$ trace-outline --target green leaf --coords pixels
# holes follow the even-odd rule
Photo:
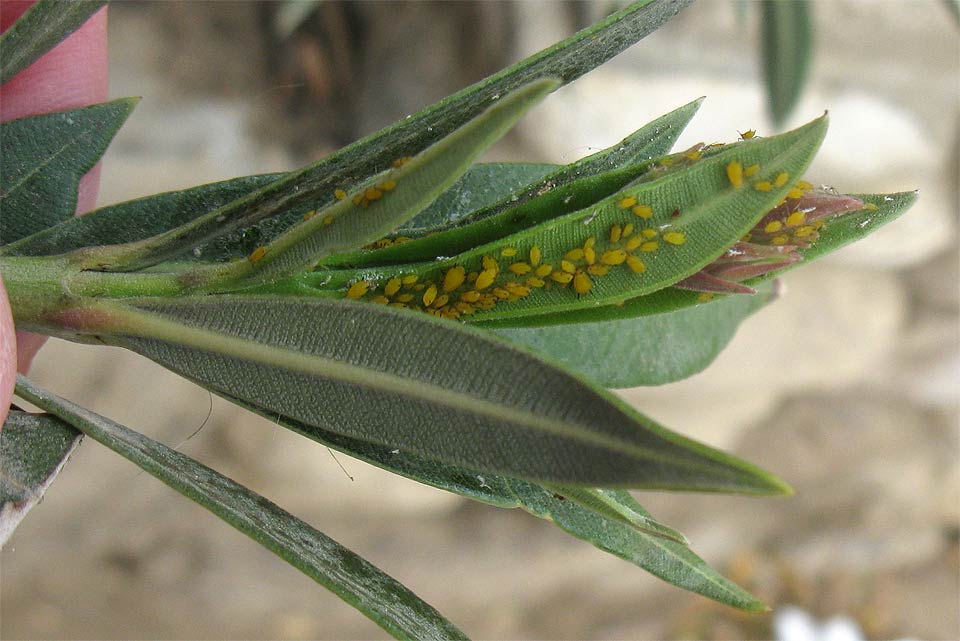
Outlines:
[[[560,169],[558,165],[539,163],[511,163],[481,163],[473,166],[455,183],[419,214],[396,230],[398,234],[424,235],[435,229],[457,224],[473,213],[508,199],[516,193]]]
[[[809,247],[797,249],[804,260],[744,282],[750,286],[756,288],[789,270],[806,264],[867,236],[878,228],[891,222],[907,211],[917,199],[917,192],[902,192],[891,194],[854,194],[853,196],[876,208],[847,213],[827,221],[824,227],[819,230],[820,238]],[[573,324],[608,321],[675,312],[703,304],[701,293],[671,287],[627,301],[621,305],[587,308],[561,314],[534,317],[525,321],[529,325],[540,325]],[[510,319],[506,321],[480,324],[485,328],[523,326],[524,319]],[[714,306],[727,299],[744,300],[742,295],[714,295],[707,307]]]
[[[78,181],[98,161],[119,128],[135,106],[137,99],[127,98],[79,109],[18,119],[1,124],[3,134],[0,138],[0,155],[3,159],[3,170],[0,179],[0,244],[9,243],[61,222],[75,214]]]
[[[4,84],[19,72],[27,67],[81,26],[95,13],[106,4],[106,0],[73,0],[66,2],[59,0],[40,0],[32,6],[0,36],[0,48],[3,52],[0,62],[0,84]]]
[[[278,235],[303,218],[291,211],[308,203],[310,209],[321,209],[333,202],[335,189],[351,190],[387,168],[397,159],[416,154],[468,122],[501,97],[538,79],[557,78],[565,85],[624,50],[656,29],[689,4],[692,0],[641,0],[612,14],[572,36],[419,112],[344,148],[308,168],[298,176],[299,191],[281,199],[277,193],[286,191],[288,184],[276,184],[274,190],[259,191],[248,196],[231,209],[235,216],[219,220],[221,214],[204,219],[204,224],[191,228],[177,245],[166,245],[164,251],[154,254],[142,251],[124,259],[124,269],[132,269],[161,261],[180,251],[198,246],[215,237],[227,236],[227,242],[241,243],[244,229],[267,217],[274,216],[281,220],[269,230]],[[277,236],[264,238],[263,245]]]
[[[484,151],[507,132],[521,116],[560,85],[556,79],[542,79],[524,86],[500,99],[476,117],[412,158],[400,167],[388,171],[373,184],[320,211],[317,215],[299,224],[272,242],[261,259],[244,264],[245,280],[259,282],[293,274],[313,267],[318,261],[335,252],[355,249],[380,237],[406,222],[420,212],[458,179]]]
[[[65,464],[69,456],[80,442],[81,434],[69,425],[50,415],[29,413],[11,409],[0,432],[0,547],[4,544],[28,511],[36,505]]]
[[[142,311],[114,304],[95,305],[87,317],[93,322],[83,329],[107,342],[128,347],[211,389],[323,429],[467,468],[574,485],[665,488],[767,494],[789,491],[782,482],[746,463],[672,433],[639,414],[617,398],[488,335],[460,325],[385,307],[337,301],[227,296],[175,300],[145,299],[136,304]]]
[[[742,141],[698,158],[680,158],[660,170],[645,173],[639,180],[615,194],[574,213],[564,215],[455,256],[435,262],[336,272],[317,272],[299,277],[297,283],[316,286],[320,295],[358,296],[354,283],[361,279],[368,283],[362,299],[402,303],[410,309],[427,309],[451,316],[463,315],[470,323],[564,312],[615,304],[663,289],[693,274],[720,256],[783,198],[812,159],[826,131],[826,116],[794,131],[777,136]],[[761,168],[737,187],[732,185],[726,170],[733,163]],[[414,278],[429,291],[448,296],[441,305],[428,292],[395,290],[396,279]],[[619,233],[629,225],[633,227],[629,239]],[[413,293],[411,301],[392,298]],[[474,276],[450,278],[453,272]],[[457,306],[459,302],[470,303],[470,310]]]
[[[812,40],[811,7],[807,0],[764,0],[761,4],[762,13],[761,28],[761,47],[760,51],[769,109],[773,121],[778,127],[784,123],[797,102],[806,82],[813,46]]]
[[[521,508],[532,515],[549,521],[576,537],[645,569],[666,582],[734,607],[761,612],[767,608],[758,600],[717,573],[684,544],[668,539],[685,537],[659,523],[626,492],[615,490],[596,490],[564,487],[564,491],[592,493],[595,501],[586,496],[582,502],[558,498],[557,492],[528,482],[495,474],[484,474],[416,456],[406,452],[341,436],[224,395],[227,399],[306,437],[389,471],[422,483],[500,508]],[[658,534],[648,533],[647,527],[658,529]],[[605,506],[598,505],[600,492]]]
[[[557,167],[539,180],[524,183],[518,180],[512,165],[505,165],[503,174],[490,176],[490,182],[498,184],[520,183],[500,198],[481,202],[481,198],[471,194],[471,200],[477,204],[473,211],[455,209],[448,214],[431,215],[424,211],[423,218],[438,219],[439,224],[428,227],[399,232],[416,238],[412,241],[373,251],[354,252],[324,260],[325,265],[367,266],[432,260],[438,256],[458,253],[545,221],[590,205],[617,190],[647,171],[651,160],[667,153],[700,106],[702,99],[698,99],[652,121],[617,144],[569,165]],[[482,198],[493,191],[487,188]]]
[[[493,333],[509,341],[526,347],[578,373],[604,387],[623,388],[644,385],[660,385],[684,379],[706,368],[732,339],[740,323],[747,317],[774,299],[773,290],[769,286],[754,296],[729,296],[713,304],[693,306],[668,313],[601,322],[582,322],[574,324],[493,329]],[[534,322],[542,317],[530,317]]]
[[[623,496],[630,496],[627,492],[620,490],[597,489],[552,484],[543,487],[554,492],[555,499],[571,501],[607,519],[621,523],[647,534],[663,538],[689,546],[689,541],[679,532],[655,520],[646,512],[624,502]]]
[[[462,632],[408,589],[359,556],[266,499],[194,460],[121,425],[41,389],[22,376],[18,376],[16,388],[17,394],[74,425],[83,432],[206,509],[268,549],[334,593],[398,639],[445,641],[449,639],[466,639]]]
[[[128,243],[145,239],[183,225],[205,213],[218,208],[274,181],[283,174],[268,174],[242,177],[181,190],[162,193],[97,209],[80,217],[73,217],[1,248],[0,254],[30,256],[56,255],[91,246]],[[262,242],[258,234],[247,240],[248,249],[240,255],[246,255]]]
[[[639,566],[673,585],[701,594],[722,603],[750,611],[764,611],[768,609],[763,603],[738,586],[727,580],[709,566],[684,544],[659,536],[650,535],[617,520],[600,517],[594,512],[584,509],[573,501],[557,499],[550,491],[525,482],[513,486],[525,509],[535,515],[550,520],[563,530],[602,549]],[[626,492],[608,492],[608,497],[615,498],[625,509],[650,517],[648,513]]]

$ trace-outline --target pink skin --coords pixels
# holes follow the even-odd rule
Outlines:
[[[107,12],[105,7],[57,46],[0,88],[0,122],[33,115],[76,108],[105,101],[108,95],[107,68]],[[6,416],[12,396],[16,372],[26,372],[46,338],[25,332],[15,332],[8,298],[0,280],[0,427]],[[93,208],[97,195],[100,171],[98,165],[81,179],[78,192],[77,216]],[[32,4],[34,0],[0,0],[0,31],[6,30]]]

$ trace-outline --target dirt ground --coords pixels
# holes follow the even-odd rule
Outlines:
[[[622,392],[637,408],[679,431],[729,450],[781,475],[797,489],[794,498],[774,499],[646,493],[637,497],[653,514],[687,534],[698,553],[775,608],[795,604],[819,616],[850,615],[870,638],[960,639],[960,465],[957,414],[960,366],[957,222],[959,29],[940,1],[884,2],[815,2],[817,49],[810,86],[791,126],[831,109],[832,131],[811,175],[848,192],[922,190],[919,203],[902,221],[839,255],[788,275],[786,296],[744,323],[732,344],[708,370],[679,384]],[[600,9],[593,3],[321,3],[291,36],[281,28],[285,3],[123,3],[110,6],[111,94],[145,96],[105,158],[101,204],[238,175],[288,169],[323,155],[564,36]],[[678,590],[523,513],[486,507],[396,477],[327,450],[232,406],[133,354],[51,340],[31,373],[40,384],[186,452],[266,496],[396,576],[476,639],[771,639],[772,614],[746,615]],[[334,596],[191,503],[88,440],[0,555],[0,637],[7,639],[381,639],[384,633]],[[565,162],[617,141],[645,122],[702,94],[708,101],[679,145],[735,139],[737,130],[774,131],[763,113],[754,5],[702,1],[617,60],[548,99],[490,157]]]

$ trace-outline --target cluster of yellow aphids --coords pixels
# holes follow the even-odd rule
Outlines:
[[[566,290],[577,296],[588,296],[593,290],[595,281],[618,269],[624,269],[634,274],[643,274],[647,268],[642,256],[658,251],[661,247],[682,245],[687,239],[683,231],[653,227],[645,222],[655,215],[651,206],[639,203],[634,195],[617,198],[614,207],[623,213],[620,222],[613,223],[602,237],[590,234],[575,245],[547,257],[540,245],[505,244],[488,253],[436,271],[428,276],[417,274],[398,274],[377,283],[365,280],[356,281],[345,290],[345,297],[427,312],[445,318],[455,319],[523,299],[540,290]]]

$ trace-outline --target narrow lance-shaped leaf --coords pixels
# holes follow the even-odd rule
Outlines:
[[[773,122],[778,125],[783,124],[798,100],[804,88],[812,54],[811,6],[807,0],[765,0],[760,3],[761,13],[761,45],[760,52],[769,109]]]
[[[348,436],[485,472],[497,472],[526,478],[579,485],[665,488],[765,494],[789,491],[780,481],[753,466],[672,433],[643,416],[612,395],[476,330],[399,310],[342,301],[210,296],[176,300],[146,299],[138,303],[141,311],[106,302],[70,312],[62,319],[77,330],[131,348],[205,386],[297,420]]]
[[[296,193],[287,193],[293,183],[279,182],[269,189],[248,195],[228,211],[202,219],[202,224],[193,225],[179,234],[163,238],[163,242],[145,243],[120,253],[98,253],[90,265],[127,271],[154,264],[217,237],[231,233],[242,234],[242,229],[264,218],[278,214],[308,202],[318,209],[330,203],[336,189],[351,189],[389,167],[394,160],[418,153],[475,117],[495,101],[524,85],[543,78],[559,78],[564,85],[604,62],[654,30],[686,6],[692,0],[641,0],[610,15],[571,37],[374,134],[352,144],[290,177],[301,187]],[[299,222],[301,217],[287,216],[286,225]],[[286,226],[280,224],[274,231],[281,234]]]
[[[100,208],[79,217],[69,218],[60,223],[0,248],[0,254],[24,256],[58,255],[91,246],[120,244],[143,240],[187,223],[205,213],[223,206],[278,179],[283,174],[267,174],[248,176],[139,198]],[[262,244],[258,235],[246,240],[244,256],[255,247]],[[191,251],[186,257],[194,256]],[[305,210],[299,212],[302,217]]]
[[[0,156],[3,160],[3,170],[0,176],[0,244],[9,243],[56,224],[72,216],[76,207],[77,189],[80,178],[95,165],[138,100],[126,98],[115,101],[74,110],[28,117],[2,123],[3,134],[0,138]]]
[[[436,256],[458,253],[594,203],[627,184],[649,169],[647,162],[668,152],[703,101],[698,99],[650,122],[617,144],[569,165],[559,167],[545,175],[486,203],[481,203],[472,211],[459,211],[455,206],[439,212],[424,211],[417,219],[429,223],[418,229],[400,229],[398,235],[413,236],[413,240],[401,243],[392,243],[383,248],[335,256],[323,261],[325,265],[367,266],[433,260]],[[510,179],[510,169],[507,165],[504,177],[490,175],[490,181],[499,184]]]
[[[672,312],[596,322],[510,328],[492,328],[492,333],[531,349],[605,387],[624,388],[645,385],[660,385],[684,379],[706,368],[732,339],[739,325],[744,319],[769,303],[774,297],[773,288],[768,286],[754,296],[732,296],[713,304],[688,307]],[[536,323],[544,317],[529,317],[524,319]],[[564,314],[553,317],[559,322],[564,322]]]
[[[890,194],[856,194],[850,197],[859,199],[866,205],[863,209],[823,220],[818,230],[818,238],[807,246],[795,248],[802,260],[785,264],[782,268],[771,271],[761,276],[743,281],[745,285],[756,287],[788,271],[824,256],[865,237],[877,229],[895,220],[907,211],[917,199],[917,192],[902,192]],[[671,287],[652,294],[627,301],[621,305],[579,310],[562,315],[530,318],[530,324],[542,322],[553,324],[599,322],[673,312],[703,304],[704,296],[697,292]],[[731,296],[718,295],[710,297],[709,307],[722,300]],[[509,326],[520,323],[509,321],[492,323],[490,327]]]
[[[306,437],[382,468],[422,483],[500,508],[521,508],[534,516],[547,520],[576,537],[645,569],[666,582],[734,607],[755,611],[767,609],[761,602],[717,573],[684,544],[661,536],[669,531],[682,540],[683,536],[669,528],[655,535],[637,527],[638,516],[643,518],[642,524],[664,528],[625,491],[576,488],[589,493],[602,492],[606,505],[602,512],[595,511],[586,505],[597,503],[586,500],[581,503],[567,500],[563,495],[532,483],[496,474],[482,473],[426,459],[397,449],[344,437],[225,395],[227,399]],[[615,518],[609,518],[611,509],[619,513]]]
[[[262,281],[299,272],[312,266],[334,252],[355,249],[384,235],[416,215],[459,178],[484,151],[510,129],[525,112],[560,85],[555,79],[543,79],[522,87],[497,101],[478,116],[400,166],[385,173],[372,184],[353,194],[344,193],[341,200],[291,229],[264,248],[264,255],[250,261],[239,270],[232,265],[228,269],[233,277],[246,270],[245,281]]]
[[[659,536],[650,535],[616,519],[598,518],[596,512],[584,509],[573,501],[559,499],[550,491],[532,484],[519,482],[511,484],[526,511],[551,521],[565,531],[602,549],[639,566],[672,584],[734,607],[750,611],[764,611],[768,609],[763,603],[738,586],[727,580],[709,566],[684,544]],[[650,515],[625,491],[607,491],[606,498],[620,503],[620,508],[646,516]]]
[[[56,415],[206,509],[276,554],[354,607],[396,638],[412,641],[466,639],[461,631],[408,589],[359,556],[261,496],[194,460],[123,426],[43,390],[22,376],[18,376],[16,390],[18,395]]]
[[[0,58],[0,84],[4,84],[19,72],[27,67],[81,26],[97,11],[106,4],[106,0],[71,0],[67,3],[60,0],[39,0],[22,14],[16,22],[0,36],[0,50],[3,54]]]
[[[50,415],[28,413],[12,408],[0,432],[0,547],[4,544],[27,513],[40,502],[45,492],[65,464],[70,455],[80,442],[81,434],[69,425]]]
[[[656,172],[644,174],[638,182],[588,208],[549,221],[456,256],[431,263],[337,272],[318,272],[301,277],[299,282],[316,282],[325,293],[339,287],[342,296],[382,303],[399,303],[408,308],[475,322],[562,312],[618,303],[668,287],[694,274],[720,256],[786,195],[816,153],[827,127],[824,116],[799,129],[779,136],[742,141],[703,157],[695,155]]]

